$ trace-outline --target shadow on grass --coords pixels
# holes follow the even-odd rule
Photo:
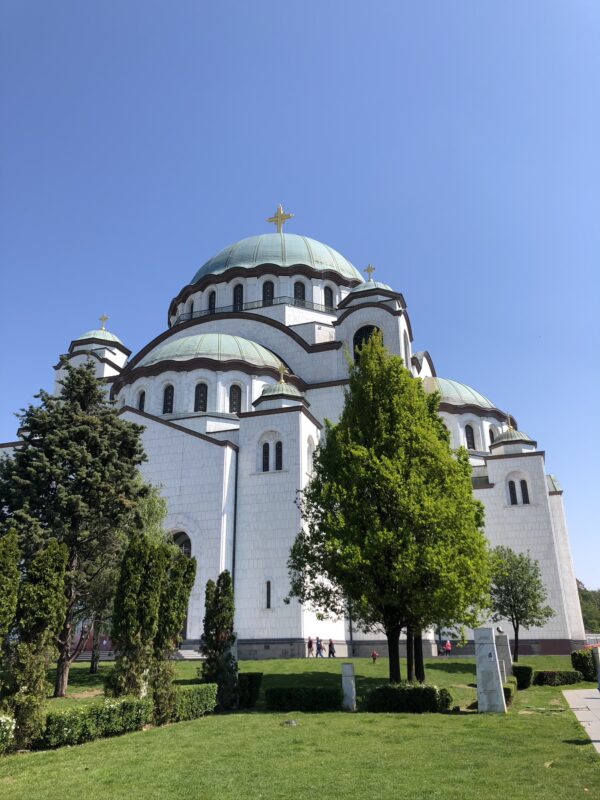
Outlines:
[[[578,746],[588,745],[592,744],[591,739],[585,738],[587,739],[566,739],[562,740],[563,743]]]
[[[447,674],[466,673],[474,675],[476,674],[476,668],[475,664],[469,663],[446,662],[441,659],[438,661],[426,663],[426,672],[434,671],[437,672],[443,672]]]

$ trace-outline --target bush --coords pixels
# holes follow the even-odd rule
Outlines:
[[[591,649],[582,649],[571,652],[571,661],[573,669],[582,673],[584,680],[594,682],[597,680],[597,672]]]
[[[513,675],[508,677],[503,687],[504,697],[507,708],[511,705],[515,695],[518,688],[518,681],[517,677]]]
[[[528,688],[531,686],[534,672],[533,667],[519,664],[513,664],[513,675],[516,679],[518,690],[523,690]]]
[[[260,691],[262,681],[263,673],[257,672],[238,673],[238,682],[239,704],[239,709],[249,709],[254,708],[257,702]]]
[[[148,698],[126,698],[106,700],[101,704],[92,704],[59,711],[50,711],[46,717],[45,733],[34,743],[37,748],[51,748],[78,744],[98,738],[113,736],[141,729],[145,725],[151,722],[153,711],[152,701]]]
[[[297,686],[295,687],[275,687],[267,689],[265,693],[266,705],[269,710],[276,711],[326,711],[341,710],[342,692],[341,687],[319,687]]]
[[[452,695],[445,689],[440,689],[435,686],[426,686],[406,684],[389,684],[380,686],[370,691],[366,697],[365,704],[366,710],[372,712],[401,712],[408,713],[445,712],[449,710],[452,704]]]
[[[0,713],[0,755],[1,755],[8,751],[12,746],[14,741],[15,727],[15,719],[9,715]]]
[[[196,719],[214,711],[217,703],[217,685],[205,683],[187,687],[178,688],[176,693],[175,710],[175,716],[174,721],[183,721]]]
[[[544,671],[535,671],[533,679],[533,684],[539,686],[545,685],[550,686],[556,686],[573,684],[583,681],[583,676],[581,672],[568,670],[546,670]]]

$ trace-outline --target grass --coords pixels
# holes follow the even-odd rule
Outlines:
[[[0,760],[0,797],[4,800],[69,800],[88,795],[109,800],[140,798],[144,800],[258,798],[302,798],[314,794],[320,798],[393,798],[461,800],[476,798],[523,800],[561,800],[581,797],[600,798],[600,760],[565,702],[559,687],[535,687],[519,693],[508,716],[465,713],[450,715],[250,713],[216,716],[56,751],[17,755]],[[340,661],[287,660],[240,663],[243,671],[264,671],[263,688],[290,682],[320,684],[339,681]],[[429,682],[448,687],[463,709],[476,697],[474,663],[469,659],[433,659],[427,662]],[[86,674],[85,665],[76,665],[71,674],[69,699],[49,701],[54,706],[87,700],[76,695],[101,689],[100,681]],[[354,660],[359,693],[385,680],[388,665],[384,659],[374,666],[365,659]],[[537,668],[569,668],[569,658],[522,658]],[[198,665],[191,661],[177,664],[178,682],[192,681]],[[296,726],[283,724],[293,718]]]

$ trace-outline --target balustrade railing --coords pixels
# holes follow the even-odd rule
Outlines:
[[[264,300],[248,302],[241,304],[217,307],[213,309],[201,309],[179,314],[173,324],[176,325],[189,320],[216,315],[250,310],[278,305],[291,305],[297,307],[320,312],[334,314],[334,308],[325,305],[302,299],[288,296],[281,296],[275,297],[271,300]]]

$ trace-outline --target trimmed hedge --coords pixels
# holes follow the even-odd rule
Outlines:
[[[582,673],[584,680],[594,682],[597,680],[597,672],[591,649],[582,649],[571,652],[571,661],[573,669]]]
[[[557,686],[573,684],[583,681],[583,677],[582,673],[574,670],[545,670],[534,672],[533,684],[539,686],[545,685],[550,686]]]
[[[503,685],[503,689],[506,706],[508,707],[511,705],[518,688],[518,680],[516,676],[512,675],[507,678],[506,683]]]
[[[342,699],[342,687],[321,687],[297,686],[295,687],[278,687],[268,688],[265,693],[265,697],[267,709],[274,711],[327,711],[340,710]]]
[[[173,721],[178,722],[196,719],[214,711],[216,706],[217,684],[208,683],[181,687],[177,688],[175,704],[175,716]]]
[[[33,744],[37,748],[53,748],[68,745],[74,745],[100,738],[114,736],[141,729],[152,721],[153,705],[149,698],[124,697],[119,699],[109,699],[100,704],[92,704],[59,711],[51,711],[47,713],[44,734]]]
[[[513,669],[513,675],[516,679],[517,683],[517,690],[523,690],[529,688],[532,683],[534,670],[533,667],[525,665],[513,664],[512,671]]]
[[[244,672],[238,674],[238,682],[239,704],[239,709],[251,709],[255,707],[259,696],[263,674],[262,672]]]
[[[453,701],[451,694],[447,689],[434,686],[426,686],[406,684],[390,684],[377,687],[368,693],[365,700],[365,710],[372,712],[396,712],[419,713],[431,712],[436,713],[449,711]]]

